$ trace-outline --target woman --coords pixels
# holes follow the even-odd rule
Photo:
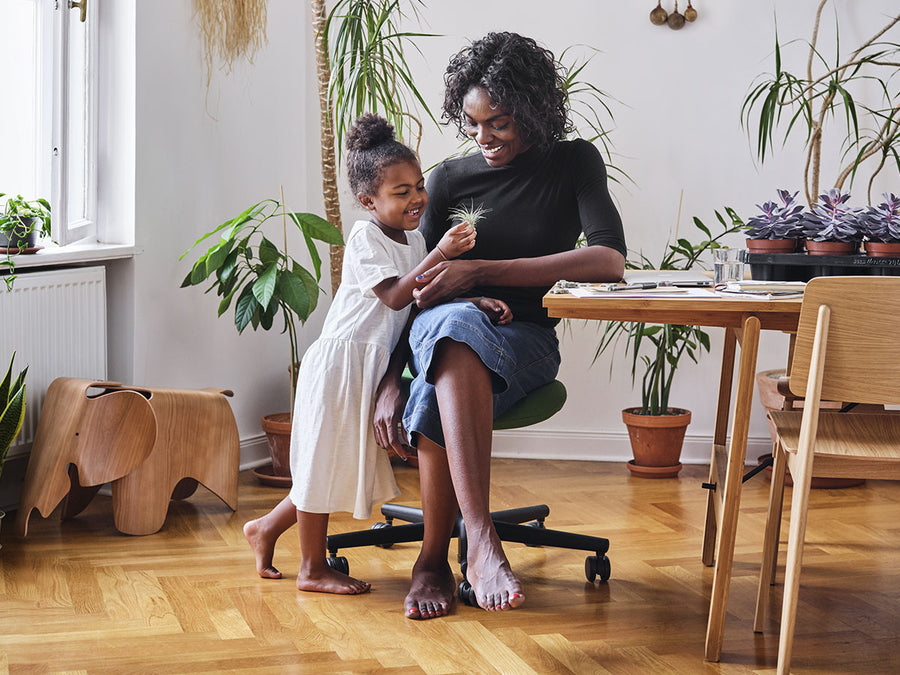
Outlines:
[[[558,280],[615,281],[622,277],[626,250],[621,221],[608,193],[606,170],[597,148],[583,140],[563,141],[570,127],[561,71],[552,54],[529,39],[513,33],[491,33],[453,56],[445,74],[444,118],[479,145],[480,153],[446,161],[434,169],[428,180],[429,203],[419,227],[430,249],[451,225],[450,208],[477,205],[490,210],[478,224],[476,247],[453,261],[442,261],[419,277],[422,287],[412,292],[421,311],[411,326],[409,344],[417,374],[405,407],[399,384],[407,353],[399,346],[378,390],[375,419],[376,437],[382,447],[400,449],[404,427],[418,454],[425,533],[405,607],[408,618],[431,618],[447,614],[457,585],[446,559],[457,507],[464,518],[468,539],[467,576],[480,606],[489,611],[519,607],[525,600],[523,587],[512,571],[490,518],[489,502],[492,420],[529,392],[555,379],[560,359],[553,321],[541,306],[542,295]],[[471,303],[451,301],[463,295],[486,295],[506,301],[512,311],[513,322],[497,326]],[[575,250],[575,243],[583,230],[589,246]]]

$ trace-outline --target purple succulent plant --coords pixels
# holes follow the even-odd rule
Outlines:
[[[858,223],[859,209],[854,209],[846,205],[850,197],[850,193],[843,193],[837,188],[831,188],[819,196],[819,200],[811,206],[811,211],[805,214],[803,218],[803,234],[807,239],[815,241],[859,242],[863,234]]]
[[[900,198],[892,194],[884,193],[881,197],[885,200],[877,207],[871,205],[864,208],[859,215],[859,224],[863,234],[871,241],[880,242],[900,242]]]
[[[802,217],[803,205],[795,202],[797,191],[792,195],[786,190],[779,189],[777,192],[781,205],[773,201],[768,201],[761,205],[757,205],[763,214],[749,218],[746,224],[747,236],[752,239],[794,239],[802,237]]]

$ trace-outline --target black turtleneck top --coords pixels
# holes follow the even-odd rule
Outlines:
[[[481,205],[490,210],[477,225],[476,245],[462,259],[500,260],[542,256],[572,250],[583,230],[589,246],[606,246],[627,255],[621,219],[608,191],[606,169],[599,151],[587,141],[576,139],[569,141],[558,141],[548,152],[532,148],[518,155],[507,165],[495,168],[489,167],[480,153],[444,161],[431,172],[427,181],[429,202],[419,227],[430,251],[453,224],[448,210],[463,205]],[[515,320],[532,321],[549,327],[559,322],[548,317],[541,301],[549,287],[535,287],[475,287],[471,294],[503,299],[510,306]]]

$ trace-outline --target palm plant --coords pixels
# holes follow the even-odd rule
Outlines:
[[[632,382],[636,381],[641,369],[641,415],[664,415],[669,408],[669,398],[675,375],[682,358],[686,356],[696,363],[702,354],[710,349],[710,336],[698,326],[676,325],[654,325],[637,322],[608,321],[603,323],[600,343],[595,350],[594,362],[605,352],[624,339],[625,353],[631,365]],[[693,218],[694,226],[706,237],[696,244],[685,238],[676,238],[674,243],[668,243],[662,260],[655,265],[642,252],[638,257],[638,261],[626,261],[627,269],[689,270],[699,263],[706,252],[721,247],[721,239],[743,229],[744,224],[733,208],[725,207],[727,218],[716,210],[715,214],[722,230],[714,236],[709,228],[697,217]]]
[[[831,184],[840,189],[849,178],[851,183],[862,163],[871,158],[878,160],[869,178],[868,190],[870,199],[873,179],[891,159],[900,171],[900,92],[892,81],[900,69],[900,45],[882,38],[900,22],[900,14],[890,19],[884,26],[847,56],[841,55],[839,25],[835,18],[836,50],[832,61],[827,60],[817,47],[822,14],[828,0],[821,0],[817,10],[804,73],[795,75],[782,62],[782,46],[775,34],[775,73],[760,77],[743,102],[741,113],[742,124],[756,128],[756,153],[762,163],[773,146],[773,133],[776,126],[786,123],[785,140],[794,132],[805,132],[805,149],[804,186],[807,203],[811,206],[819,191],[822,147],[826,122],[843,118],[842,159]],[[858,94],[864,87],[868,96],[872,90],[879,92],[880,100],[872,105],[863,104]]]

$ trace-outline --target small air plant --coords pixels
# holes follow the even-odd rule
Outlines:
[[[884,193],[881,197],[885,200],[878,206],[866,206],[858,216],[858,222],[861,230],[868,240],[875,242],[900,242],[900,198],[892,194]]]
[[[467,221],[474,230],[478,224],[491,209],[485,207],[481,204],[476,206],[473,201],[467,205],[461,205],[449,209],[449,215],[451,220],[461,223]]]
[[[858,222],[859,210],[848,207],[846,203],[850,197],[850,193],[841,193],[840,188],[832,188],[819,195],[819,200],[811,206],[811,211],[805,214],[803,218],[803,234],[808,240],[817,241],[858,242],[863,236]]]
[[[773,201],[769,201],[757,206],[763,214],[749,218],[746,223],[747,236],[751,239],[758,240],[787,239],[794,239],[802,237],[802,217],[803,205],[795,202],[798,191],[792,195],[786,190],[778,190],[777,191],[781,205]]]

